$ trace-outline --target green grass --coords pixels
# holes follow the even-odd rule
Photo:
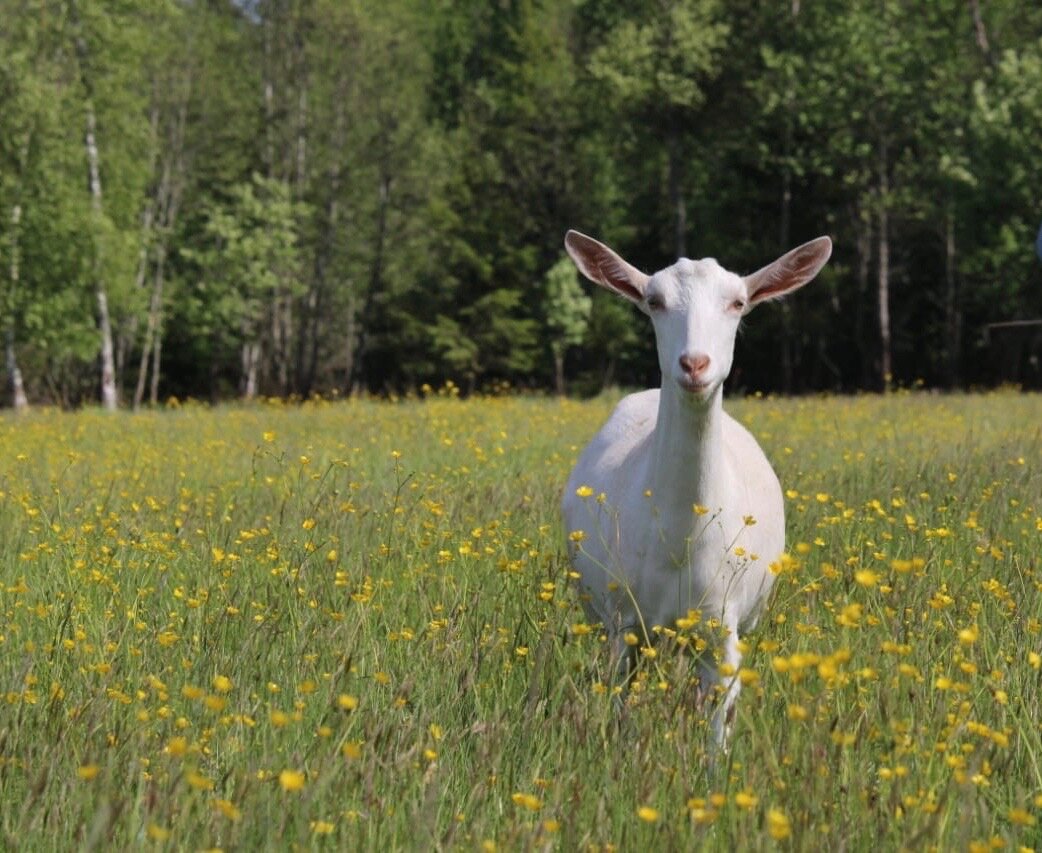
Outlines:
[[[733,748],[717,773],[706,769],[707,722],[690,707],[690,659],[663,651],[640,675],[618,712],[600,631],[589,630],[568,580],[557,510],[559,492],[576,454],[610,412],[611,400],[580,403],[521,398],[178,409],[138,416],[41,412],[0,423],[0,845],[11,848],[330,849],[859,849],[1042,845],[1042,714],[1041,705],[1042,397],[1002,393],[737,401],[728,407],[758,435],[787,490],[788,540],[792,558],[749,648]]]

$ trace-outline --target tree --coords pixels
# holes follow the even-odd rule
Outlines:
[[[675,257],[687,256],[687,209],[689,188],[684,166],[691,158],[689,142],[697,115],[706,102],[705,84],[719,72],[729,30],[720,17],[720,7],[716,0],[655,0],[650,10],[643,8],[614,27],[592,54],[589,67],[592,75],[605,83],[614,96],[616,106],[648,132],[648,147],[654,149],[664,145],[666,155],[668,200],[673,222],[673,249]]]
[[[526,3],[491,5],[472,1],[444,7],[435,23],[433,53],[437,60],[436,85],[432,88],[430,110],[446,137],[452,157],[437,215],[442,234],[435,244],[435,274],[431,279],[441,297],[435,305],[434,345],[437,352],[462,354],[464,347],[445,343],[465,337],[476,346],[466,384],[502,379],[530,383],[552,379],[552,371],[538,371],[550,342],[539,300],[531,299],[532,286],[557,259],[566,228],[602,220],[611,209],[612,168],[587,112],[591,100],[581,81],[582,69],[573,51],[576,38],[574,14],[567,5]],[[478,319],[490,320],[511,337],[509,355],[498,337],[486,334]]]
[[[0,145],[0,317],[12,402],[17,409],[33,395],[66,402],[79,400],[83,361],[97,353],[88,288],[87,268],[89,209],[83,191],[82,144],[78,121],[73,125],[63,118],[82,103],[76,90],[66,84],[68,64],[63,48],[67,43],[60,18],[31,13],[40,11],[27,4],[19,13],[11,16],[0,29]]]
[[[825,232],[834,236],[837,253],[810,295],[750,321],[737,345],[760,356],[740,359],[734,386],[778,390],[877,387],[918,380],[951,386],[991,379],[972,328],[1042,312],[1042,272],[1028,250],[1038,222],[1042,9],[1011,0],[864,0],[766,4],[753,0],[609,0],[419,3],[414,0],[153,0],[22,0],[4,5],[0,35],[0,320],[9,398],[78,404],[97,393],[100,361],[104,401],[157,399],[160,384],[173,395],[308,394],[333,390],[395,391],[452,378],[470,390],[504,380],[525,386],[582,389],[652,382],[656,360],[630,310],[594,292],[580,347],[581,299],[553,270],[569,227],[605,238],[648,271],[685,254],[715,256],[732,268],[752,270],[793,244]]]
[[[581,343],[588,327],[592,303],[581,287],[574,265],[567,256],[563,256],[548,271],[544,280],[543,304],[550,349],[553,357],[555,389],[559,395],[565,395],[564,357],[568,348]]]
[[[199,12],[155,6],[153,26],[165,35],[149,55],[147,73],[150,80],[149,112],[151,173],[142,206],[140,246],[134,293],[149,292],[132,406],[136,411],[143,402],[149,370],[151,366],[150,400],[153,405],[157,403],[161,365],[164,296],[170,247],[178,221],[189,172],[188,115],[192,91],[199,74],[201,40],[198,31],[206,21]],[[141,324],[139,314],[131,312],[119,337],[117,364],[122,364]]]
[[[114,409],[118,403],[120,366],[116,335],[125,315],[136,308],[131,276],[138,231],[139,204],[147,177],[147,122],[140,61],[147,44],[143,18],[135,3],[85,4],[75,0],[62,0],[59,4],[26,3],[14,17],[39,28],[54,83],[60,93],[61,122],[82,129],[80,138],[81,188],[85,186],[89,215],[84,227],[90,238],[90,280],[98,337],[101,400],[106,409]],[[153,8],[168,9],[174,0],[163,0]]]
[[[3,251],[8,261],[0,277],[2,284],[0,304],[6,370],[10,387],[12,406],[20,413],[28,408],[23,376],[17,357],[17,319],[21,302],[25,299],[21,285],[22,223],[26,176],[30,167],[29,158],[37,127],[36,105],[42,93],[33,91],[36,80],[23,53],[5,51],[0,60],[0,93],[5,106],[0,123],[0,195],[3,199],[2,211],[8,218],[7,239]]]
[[[1042,213],[1042,161],[1038,155],[1042,129],[1042,38],[1000,52],[990,74],[975,82],[969,134],[977,154],[973,171],[979,182],[972,199],[980,205],[973,212],[972,229],[975,245],[964,253],[963,272],[970,284],[967,288],[966,307],[980,317],[980,323],[1042,318],[1042,274],[1032,248]],[[1004,378],[1018,380],[1017,365],[1009,365]],[[986,192],[989,205],[978,203]]]
[[[199,317],[210,317],[209,330],[236,329],[241,359],[240,392],[245,399],[252,400],[272,376],[261,373],[266,363],[263,357],[278,341],[278,307],[272,297],[276,294],[295,295],[299,290],[299,255],[296,225],[304,214],[303,206],[292,201],[287,183],[255,175],[250,182],[233,187],[230,203],[213,205],[207,213],[206,232],[210,238],[210,247],[200,251],[186,251],[187,258],[197,262],[202,273],[194,295],[200,306]],[[279,391],[283,377],[275,376],[275,389]]]

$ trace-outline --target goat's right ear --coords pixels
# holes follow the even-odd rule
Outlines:
[[[571,229],[565,236],[565,248],[581,273],[592,281],[637,304],[642,302],[649,277],[625,261],[612,250],[598,241]]]
[[[772,263],[745,278],[750,299],[750,309],[760,302],[779,298],[804,285],[814,278],[831,256],[832,244],[830,237],[824,236],[810,241],[790,251]]]

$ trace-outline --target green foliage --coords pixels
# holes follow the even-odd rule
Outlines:
[[[563,256],[546,273],[543,292],[544,300],[545,322],[550,335],[550,343],[555,352],[561,352],[582,342],[589,322],[592,302],[583,289],[576,269],[570,258]]]
[[[604,80],[615,92],[620,104],[660,126],[675,118],[676,111],[698,109],[706,100],[705,81],[719,70],[722,53],[726,48],[729,25],[720,20],[720,4],[715,0],[656,0],[631,19],[622,21],[590,57],[590,72],[594,77]]]
[[[435,352],[440,353],[458,376],[462,376],[467,388],[473,391],[480,376],[486,371],[494,375],[510,377],[524,375],[534,370],[537,326],[535,321],[519,315],[521,295],[513,290],[499,289],[478,298],[473,304],[459,310],[457,319],[443,315],[437,317],[430,331],[430,340]]]
[[[987,323],[1037,317],[1042,309],[1042,271],[1030,248],[1042,212],[1039,107],[1042,10],[1017,2],[867,0],[764,4],[746,0],[655,0],[420,4],[416,0],[214,3],[32,1],[3,4],[0,52],[0,306],[32,398],[72,404],[91,398],[95,359],[93,287],[104,281],[113,317],[118,375],[126,398],[155,326],[155,363],[165,393],[222,397],[235,388],[245,340],[259,348],[258,393],[308,395],[316,391],[399,391],[452,379],[471,389],[498,383],[595,389],[604,382],[653,383],[656,368],[645,325],[629,307],[596,295],[582,342],[536,286],[559,259],[562,234],[572,226],[603,239],[644,270],[656,270],[682,254],[717,257],[727,268],[750,271],[803,240],[830,232],[837,248],[829,270],[813,290],[751,316],[736,364],[741,389],[858,388],[878,375],[882,349],[878,282],[887,278],[896,383],[1042,382],[1031,341],[1018,369],[981,337]],[[96,215],[86,185],[84,138],[88,106],[94,110],[104,199]]]
[[[0,165],[0,321],[3,333],[11,333],[33,396],[53,396],[66,403],[80,400],[79,376],[97,353],[89,282],[90,260],[96,248],[92,242],[89,203],[83,191],[85,172],[80,134],[62,123],[77,100],[59,81],[60,61],[45,53],[51,33],[33,20],[18,20],[10,29],[0,30]]]
[[[304,206],[291,200],[289,188],[284,182],[255,175],[250,182],[233,187],[227,204],[215,204],[209,209],[204,228],[211,247],[201,251],[185,250],[186,257],[198,263],[201,273],[196,299],[204,303],[198,313],[200,321],[209,323],[200,332],[212,334],[221,329],[238,328],[248,337],[256,335],[271,300],[277,295],[294,296],[300,289],[300,262],[297,233],[298,225],[305,212]]]
[[[1004,232],[1009,236],[997,241],[989,260],[994,270],[1017,268],[1026,272],[1022,240],[1029,240],[1040,216],[1030,216],[1031,211],[1037,214],[1042,182],[1042,159],[1039,155],[1038,141],[1042,136],[1042,99],[1039,94],[1042,83],[1042,39],[1020,49],[1004,51],[990,80],[978,80],[974,85],[974,110],[971,116],[972,128],[979,143],[987,154],[989,167],[1000,174],[1004,202],[1029,214],[1022,219],[1006,219]]]
[[[593,295],[589,320],[584,346],[597,360],[595,370],[598,383],[594,387],[598,389],[617,383],[628,371],[620,370],[620,363],[631,353],[641,351],[637,348],[642,339],[650,341],[651,329],[642,323],[639,317],[635,317],[630,306],[613,295],[598,289]],[[654,365],[654,357],[650,352],[640,353]]]

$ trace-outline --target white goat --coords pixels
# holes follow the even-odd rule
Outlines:
[[[625,642],[628,632],[647,642],[654,626],[672,628],[692,610],[719,621],[726,635],[715,656],[704,656],[699,665],[701,698],[719,688],[720,695],[711,720],[714,743],[725,748],[739,688],[739,634],[754,627],[774,581],[770,565],[782,557],[785,542],[783,497],[776,474],[752,435],[722,410],[722,385],[731,368],[735,339],[741,318],[760,302],[783,296],[810,281],[828,260],[832,246],[829,237],[820,237],[793,250],[757,272],[743,278],[722,268],[714,259],[681,260],[649,278],[600,242],[571,230],[564,241],[569,254],[584,276],[636,304],[653,321],[663,386],[627,396],[583,452],[567,483],[562,508],[573,562],[581,578],[584,604],[590,619],[603,623],[622,673],[629,672],[634,650]]]

